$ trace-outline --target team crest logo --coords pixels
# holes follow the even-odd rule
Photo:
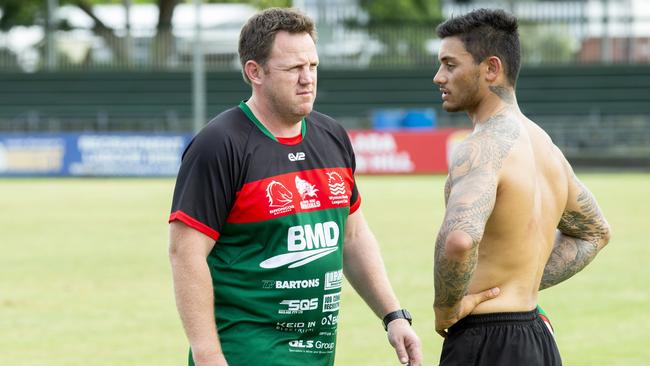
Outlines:
[[[308,198],[308,197],[315,198],[317,197],[316,192],[319,190],[315,188],[315,185],[310,184],[308,181],[304,180],[299,177],[296,176],[295,180],[295,184],[298,191],[300,195],[302,200],[304,200]]]
[[[296,188],[301,196],[301,200],[300,205],[302,209],[308,209],[317,208],[321,206],[320,201],[317,200],[317,192],[318,190],[315,185],[310,184],[309,182],[296,176],[295,181]]]
[[[281,183],[276,181],[272,181],[267,187],[266,191],[266,195],[269,201],[269,207],[284,207],[290,204],[293,198],[293,194]]]
[[[346,191],[346,186],[344,181],[341,175],[337,172],[327,172],[328,180],[328,185],[330,193],[329,197],[330,201],[333,205],[349,205],[349,198]]]
[[[271,210],[269,212],[270,214],[275,215],[283,214],[291,212],[296,207],[292,204],[293,202],[293,196],[292,192],[287,189],[283,184],[279,182],[274,180],[269,183],[266,189],[266,195],[268,199]]]
[[[346,192],[345,188],[345,184],[342,178],[339,173],[335,172],[329,172],[325,174],[327,174],[328,178],[328,184],[330,191],[331,195],[344,195]]]

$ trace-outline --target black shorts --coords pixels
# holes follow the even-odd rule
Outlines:
[[[448,330],[448,336],[444,342],[440,362],[440,366],[461,365],[465,366],[472,365],[498,366],[502,365],[506,366],[563,365],[552,333],[539,315],[538,309],[527,312],[496,313],[466,316]]]

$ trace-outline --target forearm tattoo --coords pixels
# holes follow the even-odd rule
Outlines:
[[[568,210],[564,212],[558,225],[558,229],[564,234],[597,243],[603,240],[608,234],[609,230],[603,215],[594,197],[588,189],[575,177],[573,179],[581,191],[577,197],[577,201],[580,211],[574,211]]]
[[[488,120],[460,145],[454,155],[450,168],[450,173],[445,189],[445,197],[447,204],[445,216],[436,241],[434,261],[435,306],[450,307],[456,304],[466,293],[477,263],[478,253],[478,245],[482,237],[486,223],[492,212],[496,200],[497,174],[520,134],[520,127],[517,121],[504,115],[497,115]],[[472,238],[472,251],[462,262],[447,258],[445,254],[445,245],[448,234],[456,230],[463,231]]]
[[[545,267],[539,290],[547,288],[562,282],[576,274],[589,264],[595,257],[600,248],[606,244],[609,234],[608,225],[593,195],[574,177],[575,182],[581,191],[578,195],[577,200],[579,211],[568,210],[564,212],[558,225],[561,235],[557,236],[553,249]]]
[[[596,255],[597,251],[597,245],[588,241],[565,235],[559,235],[544,270],[539,289],[542,290],[555,285],[564,281],[571,277],[580,271],[590,263]]]

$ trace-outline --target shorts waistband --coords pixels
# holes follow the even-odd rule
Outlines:
[[[538,319],[539,313],[538,308],[532,309],[534,310],[523,312],[513,312],[491,313],[474,315],[470,315],[460,320],[449,329],[449,333],[453,333],[465,329],[474,327],[504,324],[510,324],[531,322]]]

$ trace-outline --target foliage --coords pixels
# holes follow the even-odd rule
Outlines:
[[[367,24],[361,24],[356,20],[351,20],[350,25],[355,26],[367,27],[368,32],[378,39],[384,45],[383,54],[374,57],[376,61],[380,56],[383,63],[407,66],[418,64],[433,57],[427,49],[427,43],[435,37],[434,31],[436,26],[443,20],[441,6],[439,1],[413,0],[360,0],[361,7],[368,13],[369,19]]]
[[[519,29],[522,54],[522,63],[531,64],[568,63],[575,59],[579,46],[571,36],[567,29],[560,26],[549,27],[522,23]]]
[[[370,17],[370,24],[395,24],[400,25],[420,23],[421,24],[436,24],[442,19],[442,12],[439,0],[432,1],[422,0],[360,0],[359,2],[362,8],[367,11]]]
[[[5,30],[17,25],[31,25],[44,23],[47,16],[47,0],[0,0],[0,8],[2,11],[2,18],[0,18],[0,28]],[[59,6],[72,5],[77,6],[84,10],[92,8],[92,6],[102,4],[125,4],[127,0],[59,0]],[[160,6],[168,6],[177,3],[179,0],[130,0],[132,4],[149,3],[156,3]]]
[[[0,19],[0,29],[5,30],[9,29],[15,26],[34,24],[36,18],[43,18],[42,14],[45,10],[42,5],[42,1],[34,0],[2,0],[0,3],[0,9],[2,9],[2,16]]]
[[[128,61],[129,57],[125,38],[116,35],[113,29],[103,23],[96,15],[93,10],[93,5],[104,4],[124,4],[125,6],[129,3],[157,3],[159,11],[157,30],[151,51],[155,59],[166,60],[171,50],[166,45],[166,41],[169,37],[174,9],[180,0],[154,0],[150,1],[144,0],[58,0],[59,6],[68,5],[76,6],[94,20],[93,32],[103,38],[117,60],[121,62]],[[47,17],[47,1],[39,0],[1,0],[0,5],[3,15],[0,21],[0,29],[8,29],[17,25],[24,25],[45,24]],[[68,25],[64,22],[54,25],[59,29],[68,29]]]
[[[292,3],[292,0],[243,0],[245,1],[239,0],[210,0],[207,2],[214,3],[247,3],[254,6],[259,9],[264,9],[272,7],[291,7]]]

